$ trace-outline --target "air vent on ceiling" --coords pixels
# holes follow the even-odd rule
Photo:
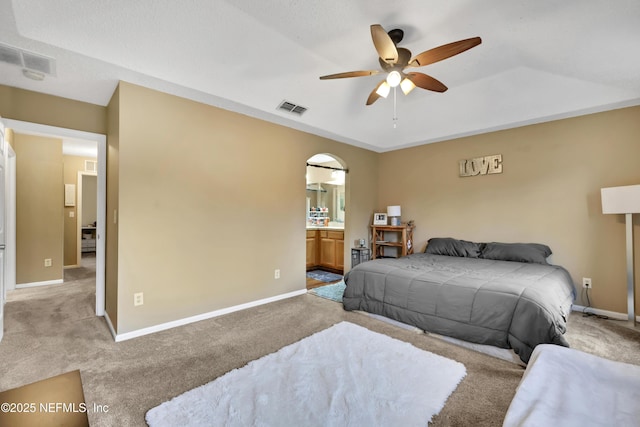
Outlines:
[[[301,115],[308,110],[307,109],[307,108],[293,103],[285,100],[278,106],[278,110],[279,109],[292,113],[299,115]]]
[[[54,76],[56,76],[55,59],[45,56],[0,43],[0,61],[26,69]]]
[[[21,53],[18,49],[7,46],[0,43],[0,61],[13,65],[22,66],[22,62]]]

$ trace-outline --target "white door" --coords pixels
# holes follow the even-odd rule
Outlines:
[[[4,137],[5,133],[4,123],[0,122],[0,249],[4,249],[5,243],[5,232],[6,226],[5,222],[6,218],[5,211],[5,194],[6,172],[7,155],[6,142]]]
[[[0,120],[0,341],[2,340],[4,329],[4,315],[5,293],[5,270],[4,266],[5,234],[6,225],[5,224],[5,193],[6,171],[7,155],[6,144],[4,136],[4,125]]]

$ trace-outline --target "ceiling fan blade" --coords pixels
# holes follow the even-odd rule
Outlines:
[[[356,71],[346,72],[328,75],[322,76],[320,78],[321,80],[334,79],[343,78],[360,77],[374,75],[380,72],[377,70],[369,70],[367,71]]]
[[[376,86],[370,94],[366,102],[367,106],[372,104],[376,101],[381,97],[377,92],[380,86],[384,84],[387,80],[383,80]]]
[[[371,30],[372,40],[380,58],[385,62],[389,64],[396,64],[398,60],[398,52],[394,43],[383,27],[377,24],[375,24],[370,26]]]
[[[463,52],[476,46],[482,42],[480,36],[468,39],[462,40],[437,47],[421,53],[414,58],[408,65],[412,67],[419,67],[431,64],[448,58]]]
[[[422,73],[413,72],[407,74],[407,78],[413,82],[416,86],[420,88],[437,92],[445,92],[448,88],[443,83],[432,77]]]

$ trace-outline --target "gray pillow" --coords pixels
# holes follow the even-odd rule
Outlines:
[[[546,258],[552,254],[551,249],[546,245],[534,243],[493,243],[484,243],[481,251],[480,258],[496,260],[511,261],[530,263],[547,264]]]
[[[468,241],[451,238],[430,238],[428,242],[425,252],[429,254],[463,257],[478,258],[481,252],[481,248],[480,244]]]

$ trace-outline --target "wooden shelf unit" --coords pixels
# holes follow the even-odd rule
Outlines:
[[[384,249],[387,247],[392,247],[397,248],[395,257],[405,256],[413,253],[413,231],[415,227],[404,224],[399,226],[383,225],[371,225],[372,233],[372,259],[385,257]],[[396,239],[392,240],[387,240],[387,233],[397,234]]]

